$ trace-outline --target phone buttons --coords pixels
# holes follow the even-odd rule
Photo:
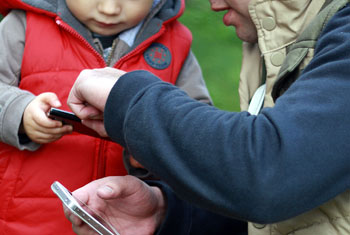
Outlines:
[[[81,211],[78,207],[75,207],[74,210],[75,211],[78,213],[82,212]]]

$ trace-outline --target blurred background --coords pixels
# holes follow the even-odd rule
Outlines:
[[[219,13],[211,11],[209,1],[207,0],[186,0],[186,8],[184,14],[179,20],[190,29],[193,35],[193,44],[192,49],[196,56],[201,66],[205,80],[216,107],[229,111],[239,111],[238,85],[241,62],[241,41],[236,37],[233,27],[227,27],[223,24],[222,19],[224,12]],[[3,18],[0,14],[0,20]]]
[[[186,8],[184,14],[179,20],[190,29],[193,35],[193,42],[192,49],[196,56],[201,66],[205,80],[216,107],[229,111],[239,111],[238,83],[241,64],[241,42],[236,35],[233,27],[228,27],[224,25],[222,20],[223,16],[226,12],[215,12],[211,10],[209,0],[186,0]]]

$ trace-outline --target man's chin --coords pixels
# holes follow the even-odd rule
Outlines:
[[[256,32],[254,33],[248,33],[250,34],[245,33],[241,33],[238,31],[236,31],[236,34],[238,38],[245,42],[250,43],[256,43],[258,42],[258,38]]]

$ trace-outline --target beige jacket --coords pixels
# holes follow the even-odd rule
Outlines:
[[[243,43],[243,56],[239,90],[241,110],[247,110],[251,99],[256,90],[265,80],[266,86],[266,94],[264,98],[264,107],[272,107],[274,104],[271,94],[272,88],[276,81],[282,65],[285,61],[288,46],[294,43],[303,31],[312,21],[327,0],[251,0],[249,8],[249,12],[256,26],[258,34],[258,44],[253,44]],[[320,207],[288,220],[274,224],[265,225],[249,223],[248,228],[250,235],[287,234],[319,235],[350,234],[350,191],[348,190]],[[309,63],[313,56],[312,48],[303,59],[299,66],[300,71]],[[266,72],[266,79],[263,78],[263,61],[265,62]],[[342,0],[327,1],[330,2],[341,2]]]

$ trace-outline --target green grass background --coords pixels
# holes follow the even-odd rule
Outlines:
[[[209,0],[186,0],[186,8],[184,14],[179,20],[190,29],[193,35],[193,42],[192,49],[196,56],[201,66],[205,80],[216,107],[229,111],[239,111],[238,83],[241,64],[241,42],[236,35],[233,27],[228,27],[223,24],[222,19],[225,12],[213,12],[210,8]]]
[[[225,27],[222,22],[223,13],[212,12],[208,0],[186,0],[186,8],[184,14],[179,20],[190,29],[193,35],[193,42],[192,49],[198,60],[202,69],[204,78],[214,102],[215,106],[221,109],[229,111],[239,111],[238,84],[241,62],[241,41],[236,37],[233,27]],[[0,20],[2,18],[0,14]]]

